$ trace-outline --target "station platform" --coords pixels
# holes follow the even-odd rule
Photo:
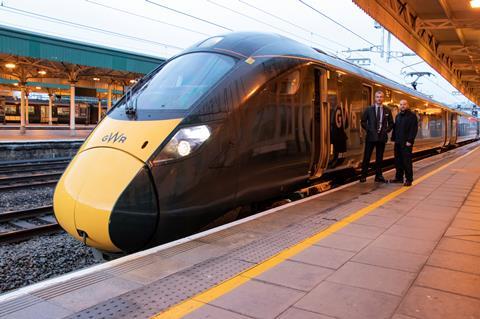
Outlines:
[[[46,125],[39,125],[31,124],[26,129],[24,133],[21,132],[18,125],[0,125],[0,143],[23,142],[33,141],[36,142],[41,141],[64,140],[79,140],[83,141],[94,128],[94,125],[77,125],[76,129],[72,132],[67,125],[54,125],[50,126]]]
[[[355,182],[195,235],[106,263],[46,281],[0,296],[0,317],[5,318],[252,318],[392,318],[397,319],[420,318],[480,318],[480,143],[476,142],[417,162],[414,166],[416,178],[413,187],[404,187],[397,184],[377,184],[370,178],[363,184]],[[394,172],[390,171],[384,175],[390,179]]]

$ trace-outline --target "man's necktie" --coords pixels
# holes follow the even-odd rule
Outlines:
[[[380,119],[380,107],[376,106],[376,116],[377,128],[377,132],[381,131],[380,130],[380,124],[381,126]]]

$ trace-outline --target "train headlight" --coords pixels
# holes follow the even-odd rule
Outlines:
[[[177,151],[180,156],[186,156],[190,154],[191,152],[191,146],[189,142],[184,140],[183,140],[179,142],[177,146]]]
[[[205,125],[200,125],[198,126],[188,127],[180,129],[171,139],[165,146],[161,151],[157,157],[154,162],[157,163],[180,158],[187,156],[194,152],[209,138],[211,134],[211,130],[209,126]]]

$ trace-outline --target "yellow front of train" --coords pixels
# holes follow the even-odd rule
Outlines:
[[[152,121],[117,120],[107,116],[91,134],[67,168],[56,187],[54,195],[54,209],[56,218],[63,229],[79,240],[85,241],[87,245],[106,251],[114,252],[142,246],[152,236],[158,213],[155,191],[145,163],[152,154],[179,123],[182,119],[173,119]],[[116,227],[111,227],[113,211],[115,214]],[[129,217],[131,212],[137,213],[134,218]]]
[[[127,252],[136,251],[146,247],[157,231],[159,213],[157,192],[152,174],[147,164],[153,156],[156,162],[175,160],[188,156],[210,137],[210,129],[201,123],[176,129],[182,120],[200,98],[206,94],[235,65],[236,59],[224,55],[204,52],[193,52],[176,57],[165,64],[157,71],[145,77],[125,96],[120,100],[89,136],[69,165],[59,181],[54,194],[54,210],[56,218],[63,229],[79,240],[83,241],[88,245],[104,251],[115,252],[122,251]]]

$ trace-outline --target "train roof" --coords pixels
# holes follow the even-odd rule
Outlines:
[[[336,68],[340,70],[372,81],[385,86],[391,89],[402,91],[410,95],[441,107],[466,116],[473,116],[470,114],[453,109],[442,103],[433,99],[426,95],[388,78],[373,71],[368,70],[337,57],[326,53],[320,49],[310,47],[295,40],[273,33],[251,32],[234,32],[223,35],[215,36],[199,42],[192,46],[182,53],[193,51],[203,51],[207,49],[233,54],[244,58],[253,57],[285,56],[310,59]]]

